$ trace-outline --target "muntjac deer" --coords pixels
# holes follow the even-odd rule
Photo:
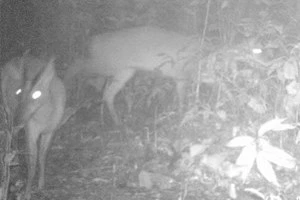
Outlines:
[[[21,89],[23,82],[23,76],[24,70],[25,68],[28,72],[28,76],[35,77],[39,72],[42,66],[45,65],[41,60],[35,58],[30,56],[25,55],[21,57],[14,58],[5,65],[2,70],[1,77],[1,87],[3,103],[6,111],[8,115],[12,115],[14,113],[18,103],[18,97],[21,91],[20,89]]]
[[[15,80],[16,86],[20,87],[17,93],[19,97],[8,96],[15,100],[14,104],[8,106],[14,117],[14,126],[24,126],[26,134],[28,153],[29,153],[28,164],[28,174],[25,195],[25,199],[30,199],[31,193],[31,188],[36,170],[37,162],[39,162],[39,177],[38,186],[41,190],[44,186],[44,178],[46,154],[55,131],[58,127],[62,118],[64,111],[66,98],[66,94],[64,85],[57,75],[54,66],[54,59],[51,59],[48,63],[31,57],[24,58],[16,59],[7,64],[3,70],[2,77],[6,75],[10,75],[10,81],[6,79],[2,79],[2,91],[6,91],[6,94],[13,95],[13,91],[9,92],[10,85],[6,83]]]
[[[120,122],[114,106],[114,99],[117,94],[134,75],[137,70],[153,71],[157,71],[164,75],[172,78],[176,83],[179,104],[181,109],[183,102],[186,82],[191,74],[191,64],[190,59],[196,51],[191,49],[191,38],[174,32],[164,30],[159,28],[149,27],[138,27],[114,32],[104,33],[90,39],[88,46],[88,56],[83,59],[78,59],[73,66],[70,66],[66,73],[66,83],[72,77],[79,73],[92,77],[98,76],[99,80],[108,77],[112,77],[112,83],[106,87],[103,98],[114,121],[117,126]],[[98,89],[102,88],[102,85],[99,85]]]

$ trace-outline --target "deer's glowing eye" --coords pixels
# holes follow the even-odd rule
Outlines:
[[[258,48],[254,48],[253,50],[252,48],[252,53],[255,54],[261,54],[262,53],[262,49]]]
[[[34,100],[39,98],[42,94],[41,91],[37,90],[39,91],[35,91],[32,95],[32,99],[34,99]]]
[[[18,95],[22,92],[22,89],[19,89],[15,92],[17,96]]]

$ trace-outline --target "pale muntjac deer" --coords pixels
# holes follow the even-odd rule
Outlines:
[[[103,99],[116,125],[121,123],[114,106],[114,99],[117,94],[134,75],[137,70],[152,71],[160,71],[162,75],[173,78],[176,84],[179,106],[181,111],[183,103],[185,88],[191,74],[192,65],[190,59],[196,52],[190,37],[175,32],[153,27],[138,27],[118,31],[105,33],[92,37],[88,44],[88,57],[76,60],[73,66],[70,66],[66,73],[65,82],[68,82],[71,78],[77,74],[83,74],[92,77],[98,76],[99,80],[111,77],[112,82],[105,88]],[[98,89],[102,88],[103,85],[99,85]]]
[[[7,63],[5,65],[2,70],[1,77],[1,84],[2,98],[5,109],[8,115],[12,115],[14,113],[18,103],[18,99],[19,93],[23,83],[23,79],[24,69],[26,68],[28,72],[28,76],[32,76],[33,77],[37,75],[41,68],[44,64],[42,61],[33,57],[25,55],[26,56],[18,57],[14,58]]]
[[[14,59],[5,65],[2,74],[2,88],[3,100],[7,110],[12,113],[14,126],[17,127],[24,127],[26,135],[28,154],[28,174],[25,192],[25,199],[30,199],[31,193],[31,187],[36,171],[37,162],[39,162],[39,175],[38,186],[40,190],[44,187],[45,165],[46,155],[55,131],[58,127],[64,113],[66,97],[66,93],[64,85],[57,75],[54,66],[54,58],[47,62],[29,56],[25,56],[20,58]]]

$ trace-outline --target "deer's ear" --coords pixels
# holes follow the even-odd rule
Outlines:
[[[38,86],[40,88],[48,88],[52,80],[56,75],[56,73],[54,63],[55,59],[53,58],[51,58],[47,65],[42,71],[37,80],[35,86]]]

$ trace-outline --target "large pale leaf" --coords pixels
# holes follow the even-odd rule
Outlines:
[[[239,156],[236,161],[236,165],[245,166],[246,166],[252,167],[254,162],[257,155],[256,144],[252,144],[252,145],[245,146],[242,150]]]
[[[296,127],[290,124],[283,124],[282,122],[286,120],[286,118],[277,118],[276,116],[276,118],[269,121],[268,121],[262,125],[261,126],[258,132],[258,136],[260,137],[264,135],[267,132],[271,130],[274,131],[279,131],[293,129]]]
[[[243,181],[245,181],[249,174],[255,161],[255,160],[257,153],[256,149],[256,145],[257,144],[253,143],[252,144],[245,146],[239,156],[236,161],[236,165],[238,166],[242,166],[242,175],[241,177]]]
[[[269,161],[265,158],[263,154],[259,153],[258,154],[256,159],[257,167],[258,169],[263,176],[270,182],[277,186],[279,186],[276,175],[272,167],[272,166]]]
[[[283,150],[279,148],[273,146],[269,144],[265,144],[263,147],[262,151],[260,152],[268,161],[273,163],[279,166],[290,169],[295,169],[296,165],[296,159],[287,153]]]
[[[233,148],[238,147],[244,147],[249,145],[255,141],[255,138],[248,136],[240,136],[236,137],[229,141],[226,146],[229,147]]]

